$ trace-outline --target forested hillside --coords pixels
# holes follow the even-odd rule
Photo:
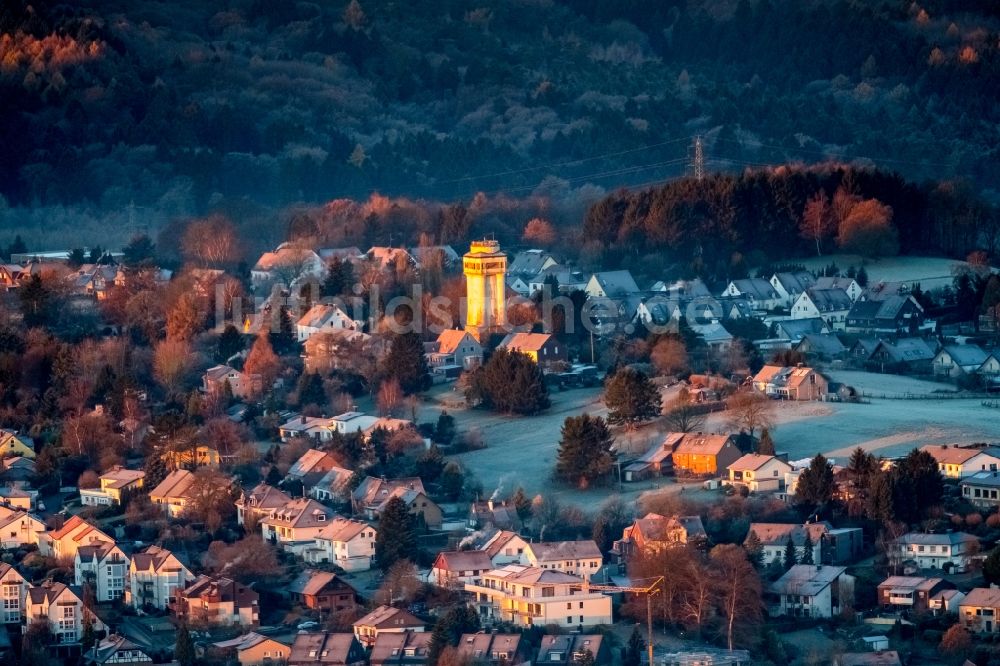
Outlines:
[[[799,161],[871,162],[913,180],[959,179],[992,195],[1000,181],[1000,104],[1000,6],[990,0],[865,1],[789,0],[625,0],[477,0],[309,2],[157,0],[7,0],[0,10],[0,224],[21,226],[29,239],[59,227],[74,234],[128,233],[130,228],[219,209],[245,220],[275,219],[271,213],[298,202],[320,203],[338,197],[366,199],[371,192],[466,204],[476,195],[543,198],[550,209],[578,223],[585,203],[619,186],[656,182],[685,174],[692,135],[704,135],[709,171],[737,172],[751,166]]]

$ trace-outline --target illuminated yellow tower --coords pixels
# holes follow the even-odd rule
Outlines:
[[[485,239],[480,241],[472,241],[470,251],[463,256],[463,270],[466,280],[467,315],[465,329],[480,342],[505,323],[505,299],[507,258],[505,253],[501,252],[498,241]]]

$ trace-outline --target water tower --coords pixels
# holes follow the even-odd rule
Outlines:
[[[505,300],[507,257],[500,249],[499,242],[489,239],[472,242],[469,252],[463,256],[463,270],[466,280],[467,313],[465,329],[481,343],[492,333],[505,324]]]

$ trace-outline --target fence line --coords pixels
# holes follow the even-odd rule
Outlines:
[[[858,395],[863,398],[875,398],[889,400],[972,400],[976,399],[984,401],[984,406],[988,399],[996,400],[996,395],[987,393],[914,393],[906,392],[900,393],[878,392],[863,391]]]

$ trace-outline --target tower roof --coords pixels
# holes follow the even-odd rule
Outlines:
[[[480,256],[484,255],[488,256],[505,257],[506,255],[500,250],[500,246],[498,241],[491,239],[481,239],[483,240],[471,241],[470,250],[465,256]]]

